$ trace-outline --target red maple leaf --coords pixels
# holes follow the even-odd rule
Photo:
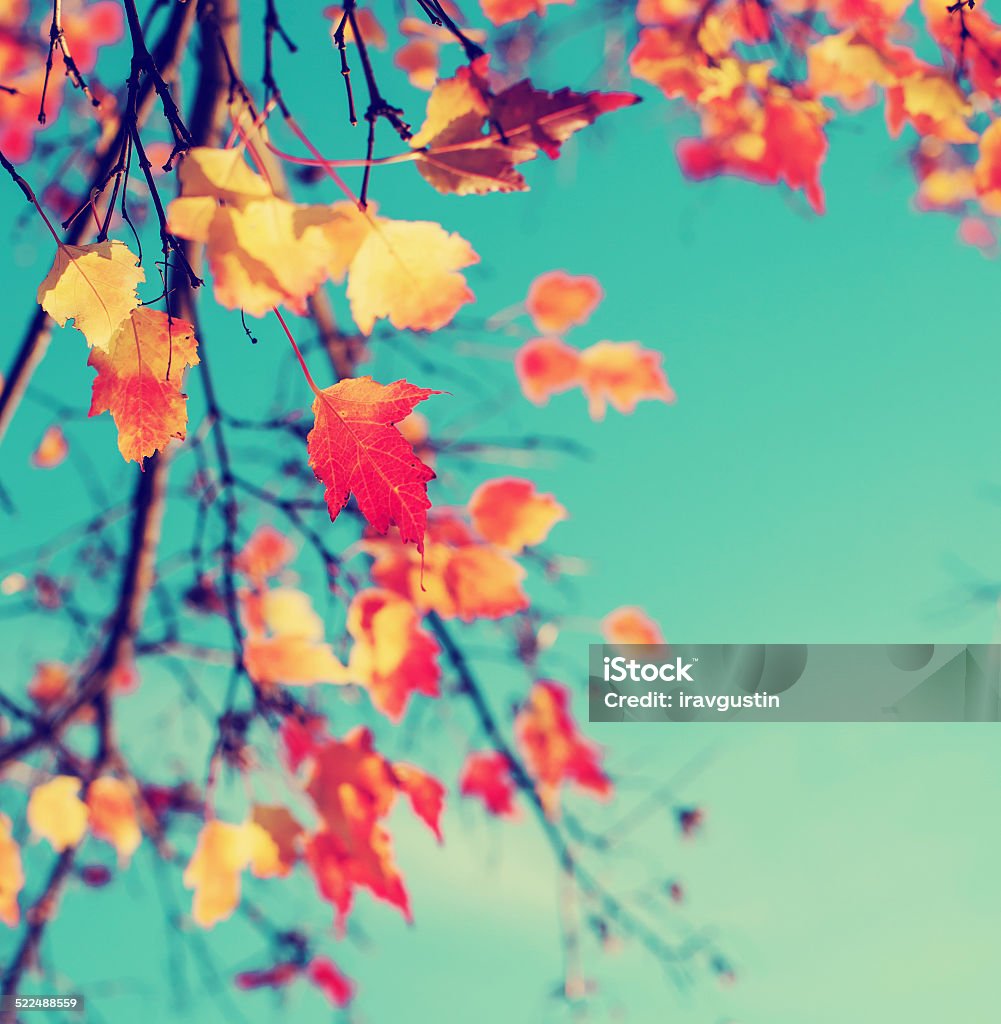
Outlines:
[[[366,376],[340,382],[317,393],[313,405],[315,425],[306,439],[310,466],[325,488],[325,496],[331,519],[335,519],[353,492],[362,513],[376,531],[384,534],[395,523],[404,542],[414,542],[422,554],[428,508],[427,483],[436,476],[419,458],[395,425],[411,413],[417,404],[439,391],[417,387],[402,379],[385,386]]]

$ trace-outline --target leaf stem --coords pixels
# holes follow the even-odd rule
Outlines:
[[[273,307],[273,311],[278,319],[294,351],[307,382],[314,394],[319,397],[321,395],[321,391],[315,383],[309,371],[301,351],[287,325],[280,311],[277,307]]]

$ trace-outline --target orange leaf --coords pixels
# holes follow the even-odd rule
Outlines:
[[[257,528],[234,560],[234,568],[241,572],[257,585],[261,585],[269,579],[278,575],[296,556],[296,548],[286,536],[272,526],[262,525]]]
[[[551,494],[539,494],[531,481],[509,477],[489,481],[479,486],[470,499],[468,508],[473,526],[484,539],[513,554],[517,554],[544,541],[555,524],[567,518],[567,511]]]
[[[36,665],[35,671],[27,690],[29,697],[42,707],[47,707],[61,700],[68,692],[70,680],[70,672],[67,666],[58,662],[43,662]]]
[[[406,73],[411,86],[428,91],[433,89],[437,80],[439,65],[439,47],[435,42],[427,39],[411,39],[394,53],[394,64]]]
[[[660,645],[666,643],[660,628],[640,607],[623,606],[609,613],[602,622],[602,633],[607,643],[619,645],[641,644]]]
[[[187,421],[186,396],[180,390],[184,367],[197,364],[196,343],[192,325],[156,310],[143,308],[132,312],[115,333],[107,352],[94,349],[87,363],[98,371],[94,381],[90,417],[109,410],[118,429],[118,448],[126,460],[140,462],[165,448],[172,438],[184,439]]]
[[[536,783],[540,799],[549,815],[554,818],[559,813],[559,790],[568,781],[598,798],[610,797],[613,785],[601,767],[601,750],[579,733],[570,710],[570,696],[566,688],[552,681],[538,681],[515,720],[515,734],[529,771]]]
[[[369,729],[355,728],[341,740],[331,739],[314,746],[309,755],[311,763],[306,790],[323,822],[321,830],[307,840],[306,857],[322,897],[335,905],[338,929],[342,929],[358,887],[366,888],[376,897],[397,906],[410,921],[409,900],[401,877],[393,861],[390,836],[380,822],[391,810],[399,792],[407,792],[416,812],[437,832],[437,822],[443,790],[434,780],[408,765],[392,765],[375,750]]]
[[[47,429],[31,458],[32,465],[38,468],[54,468],[64,461],[68,453],[68,445],[62,430],[58,425],[53,425]]]
[[[661,358],[660,353],[644,349],[636,342],[606,342],[598,342],[582,353],[580,358],[581,386],[589,401],[589,411],[592,418],[598,420],[603,419],[608,402],[621,413],[632,413],[640,400],[657,400],[671,403],[676,398],[660,366]]]
[[[603,419],[608,403],[622,413],[632,413],[640,400],[674,401],[675,394],[662,370],[660,353],[645,349],[639,343],[602,341],[583,351],[574,350],[557,339],[543,338],[528,342],[519,351],[515,360],[515,369],[526,397],[537,404],[544,404],[553,395],[579,385],[589,400],[589,413],[594,420]]]
[[[596,278],[589,276],[574,276],[562,271],[551,271],[536,278],[530,287],[526,303],[526,309],[540,331],[562,334],[572,327],[582,324],[587,321],[603,297],[603,291]]]
[[[115,847],[122,862],[127,862],[141,842],[142,837],[132,796],[126,783],[110,775],[93,780],[88,787],[86,801],[89,813],[89,826],[94,835],[109,842]]]
[[[411,446],[394,426],[410,413],[418,403],[439,392],[417,387],[401,379],[387,386],[366,377],[344,380],[318,393],[312,405],[316,423],[306,439],[310,466],[325,488],[325,496],[331,519],[335,519],[354,491],[361,512],[376,531],[384,534],[392,524],[398,525],[403,541],[415,542],[418,552],[422,552],[428,507],[427,484],[436,474],[416,457]]]
[[[29,798],[27,809],[27,820],[32,831],[49,842],[56,851],[62,851],[79,843],[86,832],[88,817],[87,806],[78,798],[82,784],[80,779],[72,776],[59,775],[35,787]]]
[[[440,670],[437,664],[438,644],[421,626],[418,612],[410,603],[389,590],[367,589],[355,595],[348,610],[347,629],[354,640],[348,667],[351,679],[368,690],[374,706],[393,721],[401,720],[411,693],[420,693],[434,698],[439,695]]]
[[[573,4],[575,0],[480,0],[484,15],[495,25],[501,25],[523,19],[532,13],[543,17],[549,5],[556,4]]]
[[[18,925],[20,918],[18,895],[24,886],[24,875],[19,847],[13,837],[10,818],[0,812],[0,921],[12,928]]]
[[[568,390],[580,382],[580,353],[557,338],[539,338],[528,342],[520,348],[515,358],[515,369],[524,394],[528,399],[536,404],[545,404],[551,396]]]
[[[429,523],[428,540],[423,560],[395,536],[384,540],[371,539],[365,542],[365,548],[375,558],[371,574],[376,584],[400,594],[421,611],[435,611],[444,618],[460,618],[467,621],[479,618],[495,619],[511,615],[528,607],[528,600],[520,586],[526,572],[510,556],[493,545],[478,543],[465,525],[453,517],[441,516]]]

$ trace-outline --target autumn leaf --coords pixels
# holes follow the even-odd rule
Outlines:
[[[71,7],[64,9],[62,25],[77,67],[84,73],[90,73],[95,67],[99,48],[116,42],[123,36],[124,20],[121,6],[114,0],[99,0],[75,10]]]
[[[439,694],[440,670],[437,663],[438,644],[421,626],[418,611],[407,601],[389,590],[367,589],[355,595],[348,610],[347,630],[354,640],[348,666],[348,674],[353,681],[366,688],[375,707],[396,723],[401,720],[412,692],[436,698]]]
[[[466,240],[435,223],[422,221],[399,221],[375,216],[375,205],[370,203],[365,214],[349,203],[337,203],[331,208],[332,218],[325,230],[336,252],[328,268],[332,279],[339,282],[347,274],[347,295],[354,320],[363,335],[370,334],[377,319],[386,318],[398,329],[435,331],[448,324],[462,305],[473,301],[474,296],[460,271],[480,260]]]
[[[662,370],[660,353],[645,349],[637,342],[614,342],[602,341],[581,352],[580,361],[581,388],[588,399],[590,416],[596,420],[603,419],[608,403],[621,413],[632,413],[640,400],[656,400],[670,403],[675,400],[675,394]]]
[[[11,822],[7,816],[0,812],[0,921],[12,928],[16,927],[20,920],[18,896],[24,885],[24,876],[19,846],[13,836]]]
[[[977,143],[978,137],[967,122],[973,114],[973,107],[949,73],[932,69],[911,74],[887,90],[886,120],[891,136],[899,135],[905,123],[910,123],[919,134],[955,143]]]
[[[658,645],[666,643],[660,628],[642,609],[632,606],[624,606],[614,610],[606,616],[601,625],[602,633],[606,643],[618,645],[645,644]]]
[[[575,0],[479,0],[484,14],[494,25],[502,25],[525,18],[531,14],[544,15],[548,7],[553,4],[573,4]]]
[[[544,541],[555,524],[567,518],[567,511],[552,495],[538,493],[532,481],[509,477],[489,481],[479,486],[470,499],[468,508],[472,524],[481,537],[508,552],[517,554]]]
[[[518,810],[515,804],[516,788],[507,758],[498,751],[470,752],[463,765],[459,779],[460,793],[465,797],[473,797],[481,800],[489,813],[501,818],[518,818]]]
[[[763,100],[752,99],[741,86],[734,97],[705,105],[702,110],[703,139],[681,139],[676,150],[681,170],[692,180],[701,180],[721,174],[734,174],[760,183],[773,184],[782,182],[792,189],[802,190],[814,211],[822,214],[826,206],[820,179],[820,170],[829,148],[823,128],[831,115],[818,101],[801,99],[789,91],[773,86]],[[893,93],[892,89],[887,92],[888,100]]]
[[[491,544],[480,542],[463,522],[453,516],[443,515],[431,521],[428,527],[428,541],[422,558],[395,536],[384,539],[370,538],[364,544],[366,551],[373,556],[372,578],[377,585],[391,590],[405,598],[421,611],[434,611],[446,619],[496,619],[511,615],[528,607],[528,600],[521,587],[526,572],[510,555]]]
[[[324,621],[315,613],[308,595],[291,588],[275,588],[264,592],[241,594],[241,608],[247,631],[244,654],[245,666],[249,675],[260,686],[271,686],[278,683],[287,685],[340,684],[347,681],[347,671],[324,639]]]
[[[381,822],[391,810],[400,791],[407,794],[417,812],[437,834],[442,790],[438,783],[409,766],[393,765],[375,750],[370,730],[356,727],[341,740],[331,739],[315,745],[309,755],[311,765],[305,789],[324,824],[306,843],[306,858],[322,897],[335,905],[337,929],[342,930],[358,887],[365,888],[375,897],[394,905],[410,920],[409,898],[399,872],[393,861],[390,836]]]
[[[16,164],[28,160],[32,155],[36,135],[41,129],[38,118],[44,87],[47,120],[56,119],[62,105],[65,79],[61,76],[47,75],[40,61],[34,60],[30,68],[4,68],[3,83],[8,88],[0,91],[0,150]]]
[[[272,196],[246,195],[220,207],[215,195],[227,191],[221,187],[213,195],[184,194],[172,202],[168,210],[168,227],[177,237],[204,242],[217,302],[229,309],[243,309],[247,315],[261,317],[280,304],[301,315],[306,312],[306,301],[329,276],[328,266],[334,258],[333,245],[322,229],[332,220],[329,207],[306,207]],[[193,159],[190,154],[182,166],[182,182],[185,169]]]
[[[117,851],[121,862],[127,862],[141,842],[142,837],[131,792],[125,782],[110,776],[105,776],[92,781],[87,789],[86,800],[90,830],[95,836],[112,844]]]
[[[125,460],[140,462],[166,447],[171,439],[184,439],[187,422],[186,396],[180,389],[184,368],[198,363],[194,330],[190,324],[157,310],[144,308],[135,310],[118,328],[106,352],[94,348],[87,363],[97,371],[93,386],[90,417],[109,410],[118,430],[118,447]]]
[[[863,34],[849,30],[841,33],[824,37],[809,47],[807,52],[808,70],[808,83],[815,96],[833,96],[852,109],[860,109],[872,102],[876,86],[886,87],[896,83],[898,76],[882,52],[871,44]]]
[[[192,918],[200,927],[209,928],[230,916],[239,903],[242,872],[250,867],[257,877],[268,877],[276,858],[261,855],[273,851],[275,845],[263,828],[251,820],[236,825],[213,819],[205,823],[200,831],[196,847],[183,875],[183,885],[194,890]]]
[[[376,532],[385,533],[392,524],[398,526],[402,540],[415,543],[418,552],[423,552],[428,507],[427,485],[435,473],[417,458],[412,448],[395,427],[420,402],[439,392],[414,386],[403,379],[385,386],[367,376],[344,380],[317,393],[312,406],[316,423],[306,439],[310,466],[325,489],[325,497],[331,520],[335,520],[353,492],[362,513]]]
[[[42,662],[36,665],[34,674],[28,686],[28,696],[42,707],[49,707],[64,698],[68,692],[71,678],[68,666],[59,662]]]
[[[442,783],[424,771],[406,763],[396,762],[393,766],[393,773],[401,790],[409,798],[413,811],[432,831],[439,843],[443,841],[440,822],[445,800],[445,788]]]
[[[68,445],[62,429],[57,425],[53,425],[46,430],[39,444],[31,457],[31,464],[37,468],[47,469],[56,467],[64,461],[68,452]]]
[[[600,749],[580,734],[570,711],[570,695],[566,688],[555,682],[543,680],[536,683],[515,721],[515,734],[529,773],[534,779],[541,802],[550,818],[558,816],[560,790],[564,783],[572,783],[589,794],[599,798],[608,798],[612,792],[612,784],[602,767]]]
[[[271,525],[262,525],[257,528],[234,559],[234,568],[245,575],[251,582],[258,586],[262,585],[268,580],[279,575],[286,566],[296,557],[296,546],[282,533]]]
[[[362,840],[353,840],[321,830],[309,837],[306,846],[306,861],[314,878],[320,896],[334,907],[336,912],[335,925],[342,932],[353,904],[355,888],[364,887],[375,897],[397,908],[409,923],[412,919],[409,898],[402,878],[393,860],[391,842],[388,832],[381,826],[375,825]]]
[[[394,64],[406,74],[411,85],[422,90],[431,91],[435,86],[438,76],[440,57],[439,45],[431,39],[417,38],[410,40],[397,50],[394,55]]]
[[[240,149],[225,150],[196,146],[185,155],[178,172],[182,195],[167,207],[168,227],[178,237],[205,243],[217,301],[228,308],[241,308],[249,315],[262,316],[278,304],[303,314],[306,300],[329,275],[328,265],[335,258],[331,242],[322,229],[332,220],[331,207],[298,205],[275,196],[267,181],[249,167]]]
[[[526,301],[526,309],[539,330],[548,333],[563,334],[571,327],[581,325],[588,320],[603,297],[603,291],[597,279],[587,275],[575,276],[562,271],[551,271],[536,278],[530,287]]]
[[[662,369],[660,353],[643,348],[639,343],[602,341],[582,351],[578,351],[553,338],[541,338],[525,343],[515,357],[515,370],[525,396],[537,404],[544,404],[553,395],[580,386],[587,398],[591,419],[602,420],[609,404],[620,412],[632,413],[641,400],[656,400],[671,403],[676,397]]]
[[[88,816],[87,805],[78,797],[82,784],[80,778],[64,775],[58,775],[50,780],[37,786],[32,790],[27,807],[27,821],[33,832],[48,841],[57,852],[77,845],[82,840],[87,828]]]
[[[566,391],[580,383],[580,353],[559,339],[546,337],[531,340],[520,348],[515,357],[515,370],[525,396],[536,404],[543,405],[552,396]]]
[[[107,353],[120,326],[138,306],[136,286],[146,278],[137,258],[121,241],[106,241],[80,246],[60,244],[53,265],[38,290],[38,303],[61,327],[72,319],[76,328],[82,332],[93,349]]]
[[[300,840],[306,835],[303,827],[285,806],[277,805],[267,805],[255,804],[252,810],[251,820],[265,832],[273,844],[274,856],[270,858],[266,871],[260,862],[254,872],[260,874],[287,876],[300,856]]]
[[[558,158],[563,141],[604,114],[638,102],[639,98],[631,93],[577,93],[565,88],[553,93],[536,89],[525,79],[495,94],[487,88],[488,58],[480,57],[469,67],[460,68],[454,78],[438,82],[429,98],[425,123],[409,143],[417,152],[416,161],[419,172],[437,191],[465,195],[526,190],[527,185],[515,165],[534,159],[541,150],[552,159]]]

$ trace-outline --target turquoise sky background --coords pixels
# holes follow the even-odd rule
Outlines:
[[[526,471],[572,513],[552,534],[552,549],[590,564],[558,607],[573,617],[552,653],[551,670],[582,693],[587,646],[602,615],[624,602],[644,605],[672,639],[687,642],[983,642],[993,638],[997,614],[991,598],[970,601],[969,585],[1001,580],[997,388],[1001,363],[994,307],[999,267],[956,241],[953,220],[913,213],[904,146],[887,140],[878,111],[834,123],[824,177],[829,213],[817,219],[798,196],[733,180],[687,184],[673,159],[673,141],[693,127],[649,87],[632,83],[645,99],[568,147],[562,161],[529,164],[530,194],[460,200],[436,195],[409,166],[378,172],[372,190],[386,215],[439,221],[471,240],[484,262],[470,277],[480,304],[461,324],[519,303],[535,274],[557,268],[598,276],[607,296],[590,323],[569,335],[571,344],[633,339],[660,350],[679,401],[592,424],[580,394],[562,395],[541,411],[519,398],[509,357],[518,339],[462,327],[419,343],[443,376],[434,380],[391,347],[375,347],[371,373],[453,391],[424,405],[434,428],[491,437],[541,432],[575,437],[592,450],[589,462],[560,458]],[[663,875],[683,880],[692,922],[710,925],[736,965],[738,984],[721,990],[707,974],[682,993],[633,947],[589,965],[602,987],[593,1018],[651,1024],[987,1023],[997,1019],[996,949],[1001,933],[998,799],[1001,777],[996,726],[733,726],[676,728],[589,727],[620,775],[667,778],[694,756],[712,755],[677,798],[707,807],[705,832],[681,843],[665,816],[641,828],[609,881],[625,889]],[[401,813],[393,825],[418,924],[412,929],[362,895],[357,915],[371,942],[331,949],[360,987],[358,1022],[549,1022],[571,1018],[547,997],[561,970],[551,856],[530,822],[501,828],[453,800],[443,850]],[[194,945],[185,1000],[168,999],[165,977],[170,954],[147,850],[109,891],[71,891],[52,941],[53,958],[110,1022],[238,1019],[229,1005],[201,989]],[[0,449],[0,478],[19,511],[0,520],[0,557],[46,538],[72,509],[89,509],[73,467],[33,471],[28,458],[53,415],[27,401]],[[325,153],[352,155],[364,144],[344,127],[339,77],[314,5],[302,5],[286,20],[303,53],[280,64],[289,103]],[[226,405],[266,405],[273,368],[289,359],[272,324],[252,349],[233,315],[206,319]],[[8,301],[0,309],[0,364],[8,364],[52,253],[44,233],[31,224],[0,255]],[[38,387],[85,412],[90,386],[77,335],[57,332]],[[538,85],[596,86],[601,40],[593,30],[562,43],[534,76]],[[2,617],[6,690],[19,693],[31,664],[59,643],[42,621],[24,625]],[[69,423],[70,446],[86,448],[111,494],[127,484],[108,422]],[[206,944],[224,972],[260,964],[261,943],[237,922],[210,933]],[[238,997],[249,1021],[325,1019],[316,996],[296,988],[283,1009],[268,993]],[[478,668],[497,705],[524,691],[525,678],[486,656]],[[448,777],[456,761],[435,742],[442,722],[432,713],[413,755]],[[154,671],[127,711],[139,729],[171,691]],[[438,485],[437,503],[464,502],[476,480],[508,470],[484,466]],[[284,905],[292,921],[330,919],[303,884]],[[3,187],[4,224],[23,211],[19,192]],[[446,376],[455,365],[480,379],[488,410],[476,390]],[[457,362],[466,345],[494,359]],[[589,821],[608,820],[584,803]]]

